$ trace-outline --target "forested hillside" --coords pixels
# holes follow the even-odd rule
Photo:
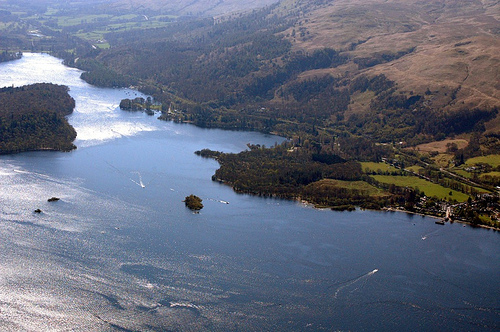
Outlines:
[[[79,58],[79,67],[91,70],[84,77],[90,82],[99,84],[101,75],[115,76],[106,85],[139,84],[144,92],[152,94],[155,98],[182,111],[181,121],[189,121],[201,126],[271,131],[289,136],[302,132],[313,135],[317,133],[344,134],[369,137],[380,142],[405,142],[412,145],[471,132],[497,133],[497,111],[500,105],[498,79],[498,38],[494,38],[496,20],[491,7],[475,4],[459,7],[444,0],[435,5],[425,5],[409,0],[402,3],[390,2],[384,4],[384,13],[390,14],[384,19],[374,6],[378,3],[306,1],[286,1],[238,17],[210,18],[173,23],[166,28],[109,33],[105,37],[111,48]],[[435,65],[429,52],[440,52],[448,61],[434,70],[426,68]],[[86,65],[90,61],[96,61],[107,70],[94,70]],[[483,56],[475,55],[477,45],[485,45]],[[462,28],[450,31],[446,22],[453,22]],[[454,41],[443,46],[441,39],[446,34]],[[362,32],[355,22],[361,22],[365,28]],[[390,35],[397,39],[389,43]]]
[[[68,151],[76,148],[72,143],[76,136],[76,132],[68,123],[65,116],[71,114],[75,105],[74,99],[69,96],[67,87],[43,83],[15,88],[9,87],[0,89],[0,154],[26,151],[43,150],[55,150]]]

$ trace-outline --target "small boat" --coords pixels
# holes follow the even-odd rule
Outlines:
[[[434,224],[445,225],[445,221],[443,220],[438,220],[434,222],[436,223]]]

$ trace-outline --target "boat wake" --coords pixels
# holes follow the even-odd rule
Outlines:
[[[143,183],[141,173],[137,171],[138,172],[131,172],[134,173],[138,174],[139,178],[139,182],[137,182],[131,178],[130,179],[132,182],[143,188],[146,188],[146,185]]]
[[[210,198],[206,198],[206,200],[208,200],[216,202],[223,204],[229,204],[229,202],[227,201],[216,199]]]
[[[149,182],[145,184],[143,181],[141,173],[138,171],[134,171],[130,172],[130,173],[139,175],[138,176],[138,181],[122,171],[108,162],[105,163],[112,168],[120,174],[129,180],[133,183],[137,185],[142,188],[146,188],[146,186],[150,184],[154,179],[154,178],[149,181]]]
[[[361,281],[366,281],[369,277],[373,275],[379,271],[378,269],[375,269],[365,274],[355,278],[342,283],[340,287],[337,288],[334,294],[334,298],[336,299],[341,291],[346,288]],[[353,291],[357,290],[359,287],[353,290]]]
[[[436,233],[440,232],[440,229],[438,229],[434,231],[424,235],[420,238],[423,240],[425,240],[432,236],[437,236],[438,234]]]

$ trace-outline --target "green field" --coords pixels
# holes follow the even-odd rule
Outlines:
[[[500,177],[500,172],[496,172],[497,171],[493,172],[490,172],[481,174],[481,178],[483,176],[485,176]]]
[[[452,171],[452,172],[465,178],[471,179],[472,178],[472,174],[471,173],[459,168],[454,168]]]
[[[493,167],[497,167],[500,166],[500,155],[487,155],[489,156],[484,156],[472,158],[467,160],[465,164],[470,166],[476,164],[481,163],[488,164]]]
[[[466,201],[470,197],[465,194],[439,185],[425,180],[415,176],[398,176],[378,175],[374,175],[373,178],[379,182],[387,184],[393,184],[400,187],[404,187],[417,188],[427,196],[432,197],[437,197],[440,199],[454,199],[460,202]],[[448,195],[451,191],[452,195]]]
[[[405,168],[413,172],[418,174],[420,170],[424,169],[423,167],[416,165],[412,166]]]
[[[105,20],[109,22],[112,16],[110,15],[102,14],[100,15],[87,15],[78,17],[74,17],[64,16],[57,17],[58,21],[58,26],[63,27],[73,26],[85,23],[95,23],[101,20]]]
[[[111,32],[118,32],[137,29],[147,29],[164,27],[171,24],[170,20],[175,19],[175,16],[163,15],[145,17],[144,15],[132,14],[123,15],[101,14],[76,16],[74,15],[68,16],[58,15],[59,11],[50,7],[40,20],[46,23],[53,20],[57,21],[57,26],[56,30],[60,31],[64,28],[82,25],[82,29],[75,33],[76,36],[94,42],[97,40],[104,39],[105,34]],[[96,46],[100,48],[109,48],[109,44],[105,43]],[[30,19],[38,19],[35,16]]]
[[[129,21],[135,19],[139,18],[137,17],[142,17],[142,16],[135,14],[128,14],[126,15],[116,16],[112,17],[112,21],[124,20],[128,20]]]
[[[400,171],[394,167],[390,165],[385,163],[367,162],[361,162],[362,170],[364,171],[368,170],[370,172],[375,172],[379,173],[388,172],[395,172]]]
[[[324,179],[319,181],[312,184],[317,187],[326,186],[341,188],[352,189],[362,191],[367,193],[369,196],[374,197],[386,196],[388,194],[381,189],[377,188],[370,184],[366,182],[362,181],[348,181],[329,179]]]
[[[489,172],[480,175],[480,179],[492,185],[496,186],[500,184],[500,172]]]

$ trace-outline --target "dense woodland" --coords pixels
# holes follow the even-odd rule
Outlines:
[[[76,133],[66,120],[65,116],[71,114],[75,106],[74,100],[69,96],[67,87],[53,84],[42,83],[17,88],[9,87],[0,89],[0,154],[39,150],[53,150],[68,151],[76,148],[72,143],[76,137]]]

